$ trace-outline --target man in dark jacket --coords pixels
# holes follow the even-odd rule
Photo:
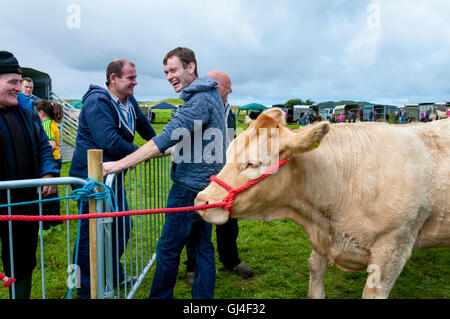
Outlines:
[[[55,177],[58,171],[47,136],[42,126],[37,113],[18,106],[17,96],[20,91],[21,70],[17,60],[10,52],[0,50],[0,181]],[[11,222],[12,231],[9,235],[9,222],[0,222],[0,237],[2,244],[2,259],[5,273],[8,277],[15,276],[15,299],[26,299],[30,297],[32,282],[32,272],[36,265],[36,253],[39,223],[35,222],[20,222]],[[11,189],[11,203],[38,200],[38,194],[35,188]],[[38,205],[33,204],[11,207],[12,214],[29,215],[37,215],[39,210]],[[56,186],[44,186],[42,190],[42,196],[47,196],[56,192]],[[1,190],[0,195],[0,204],[8,203],[6,190]],[[13,260],[10,260],[10,234],[12,239]],[[0,208],[0,214],[4,215],[8,214],[8,208]],[[12,292],[10,288],[10,295],[12,298]]]
[[[141,111],[137,102],[133,95],[136,83],[136,68],[132,62],[122,59],[116,59],[109,63],[106,72],[107,83],[103,86],[91,85],[82,99],[83,105],[79,118],[79,123],[74,153],[69,173],[72,177],[87,178],[87,150],[92,149],[103,149],[103,162],[118,160],[138,149],[133,143],[136,131],[146,140],[153,138],[156,134],[145,115]],[[77,289],[77,294],[80,299],[90,298],[89,235],[89,220],[81,220],[81,232],[79,242],[78,263],[81,275],[81,287]],[[130,235],[131,216],[119,218],[119,223],[113,223],[113,252],[114,276],[116,276],[116,250],[115,227],[119,228],[119,260],[124,251],[123,235],[126,243]],[[119,207],[119,211],[128,210],[127,200],[122,201],[122,188],[120,175],[116,177],[117,185],[117,200]],[[119,263],[119,282],[123,284],[127,279],[123,272],[123,265]],[[83,213],[89,213],[88,202],[83,201]],[[123,234],[123,223],[125,223],[125,234]]]
[[[197,194],[209,184],[210,176],[219,173],[225,162],[226,136],[226,121],[221,97],[215,87],[218,82],[206,76],[198,77],[196,60],[194,52],[187,48],[177,48],[167,53],[163,61],[164,69],[167,79],[185,103],[164,128],[163,132],[144,145],[132,154],[119,161],[104,163],[104,174],[124,169],[151,158],[162,156],[170,147],[175,146],[172,155],[174,162],[172,166],[171,177],[174,183],[170,191],[166,207],[182,207],[193,206]],[[214,247],[211,241],[212,225],[203,220],[197,212],[183,212],[167,215],[156,250],[157,265],[149,298],[173,298],[173,291],[177,278],[181,252],[190,234],[193,239],[196,260],[195,269],[196,276],[192,286],[192,298],[208,299],[214,297],[215,273],[215,264]],[[204,138],[202,132],[206,133]]]

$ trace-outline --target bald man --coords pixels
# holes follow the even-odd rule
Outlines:
[[[242,263],[239,257],[236,240],[238,236],[238,223],[236,219],[231,219],[225,224],[216,226],[217,249],[218,251],[219,259],[226,268],[233,271],[244,278],[252,277],[254,271],[249,267]],[[224,72],[215,70],[208,73],[207,76],[213,78],[218,83],[216,87],[220,95],[224,105],[225,117],[228,130],[227,131],[227,147],[235,137],[236,123],[235,116],[228,101],[228,95],[232,93],[230,77]],[[187,272],[186,279],[187,283],[191,285],[195,276],[194,270],[195,260],[189,241],[188,239],[187,248],[188,261],[186,262],[187,266]]]

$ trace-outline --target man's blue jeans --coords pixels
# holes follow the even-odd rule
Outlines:
[[[214,247],[211,241],[212,225],[203,220],[197,212],[182,212],[180,213],[167,213],[161,236],[157,244],[156,253],[157,264],[149,298],[160,299],[166,299],[173,298],[173,291],[177,278],[180,259],[180,255],[185,245],[188,238],[192,239],[192,246],[195,252],[196,261],[195,270],[195,277],[191,292],[193,299],[210,299],[214,297],[215,275],[215,262]],[[193,206],[197,193],[175,183],[170,190],[166,208]]]

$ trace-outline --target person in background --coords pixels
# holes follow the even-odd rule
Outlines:
[[[55,177],[58,173],[57,165],[53,158],[50,144],[36,112],[18,106],[17,96],[20,91],[21,69],[17,60],[12,53],[0,50],[0,181],[6,181],[22,179],[47,178]],[[39,224],[38,222],[5,222],[0,222],[1,256],[5,275],[16,279],[14,290],[16,299],[29,299],[31,294],[33,270],[36,266],[36,254]],[[38,199],[38,193],[36,188],[11,189],[10,194],[11,203],[33,201]],[[11,207],[11,214],[24,215],[38,215],[39,209],[38,204],[29,204]],[[56,186],[43,186],[41,192],[43,198],[56,192]],[[0,190],[0,204],[8,203],[7,190]],[[8,208],[0,208],[0,215],[8,215]],[[9,224],[12,230],[12,244],[10,241]],[[12,288],[9,289],[11,299],[13,296]],[[10,252],[10,243],[14,249]],[[14,262],[12,267],[11,253]]]
[[[406,122],[406,113],[405,109],[402,109],[400,113],[400,124],[405,124]]]
[[[28,97],[32,97],[33,90],[34,88],[34,84],[33,80],[29,77],[23,77],[21,83],[21,93]]]
[[[105,162],[117,160],[135,151],[139,148],[133,143],[136,131],[147,141],[152,139],[156,134],[147,118],[142,112],[134,96],[134,88],[137,84],[137,76],[135,64],[125,59],[115,59],[108,64],[106,71],[106,83],[101,86],[91,84],[82,99],[83,107],[80,113],[75,149],[69,172],[70,176],[86,179],[88,175],[87,154],[88,149],[103,149],[103,161]],[[119,287],[132,282],[134,277],[126,277],[123,271],[123,266],[120,262],[118,270],[116,266],[117,256],[120,260],[130,236],[132,224],[131,215],[114,219],[112,229],[114,282],[117,286],[117,274],[119,278]],[[80,286],[77,290],[77,295],[80,300],[90,298],[89,234],[89,220],[82,220],[79,242],[78,262],[81,277]],[[127,198],[122,196],[123,185],[121,175],[118,175],[112,189],[117,189],[117,199],[119,211],[128,210]],[[89,212],[89,204],[87,200],[81,204],[83,214]],[[116,226],[118,230],[118,257],[116,251]],[[81,186],[73,186],[74,190]]]
[[[60,124],[63,117],[63,109],[61,105],[53,101],[41,99],[33,103],[38,113],[49,142],[52,148],[53,156],[57,164],[58,172],[58,178],[60,175],[60,171],[62,167],[62,160],[60,152],[60,132],[57,123]],[[60,204],[59,200],[56,200],[43,203],[43,211],[44,215],[60,215]],[[61,230],[62,221],[43,221],[43,227],[44,235],[46,235],[50,232],[52,227],[57,231]],[[59,196],[56,192],[55,194],[48,197],[49,198],[55,198]]]
[[[425,116],[424,120],[425,122],[429,122],[431,120],[429,119],[431,111],[429,110],[427,110]]]
[[[245,278],[251,277],[253,274],[253,270],[249,267],[242,263],[239,257],[237,245],[237,239],[239,231],[237,219],[231,218],[226,224],[216,226],[216,232],[217,248],[219,259],[226,268]],[[231,81],[228,75],[221,71],[211,71],[206,75],[218,82],[216,87],[221,97],[224,106],[225,116],[227,123],[228,133],[234,133],[232,134],[227,134],[227,147],[235,137],[236,125],[235,116],[228,101],[228,95],[232,92],[231,85]],[[189,238],[186,246],[188,259],[186,262],[187,268],[186,282],[191,286],[195,277],[195,256],[194,251],[191,247],[193,244]]]
[[[21,81],[21,92],[19,92],[17,98],[19,106],[25,109],[33,110],[33,103],[39,99],[33,95],[32,94],[34,88],[34,84],[33,80],[29,77],[24,77]]]

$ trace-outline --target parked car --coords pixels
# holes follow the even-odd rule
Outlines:
[[[322,116],[323,120],[327,120],[331,122],[332,121],[334,109],[332,108],[325,108],[320,111],[320,115]]]

